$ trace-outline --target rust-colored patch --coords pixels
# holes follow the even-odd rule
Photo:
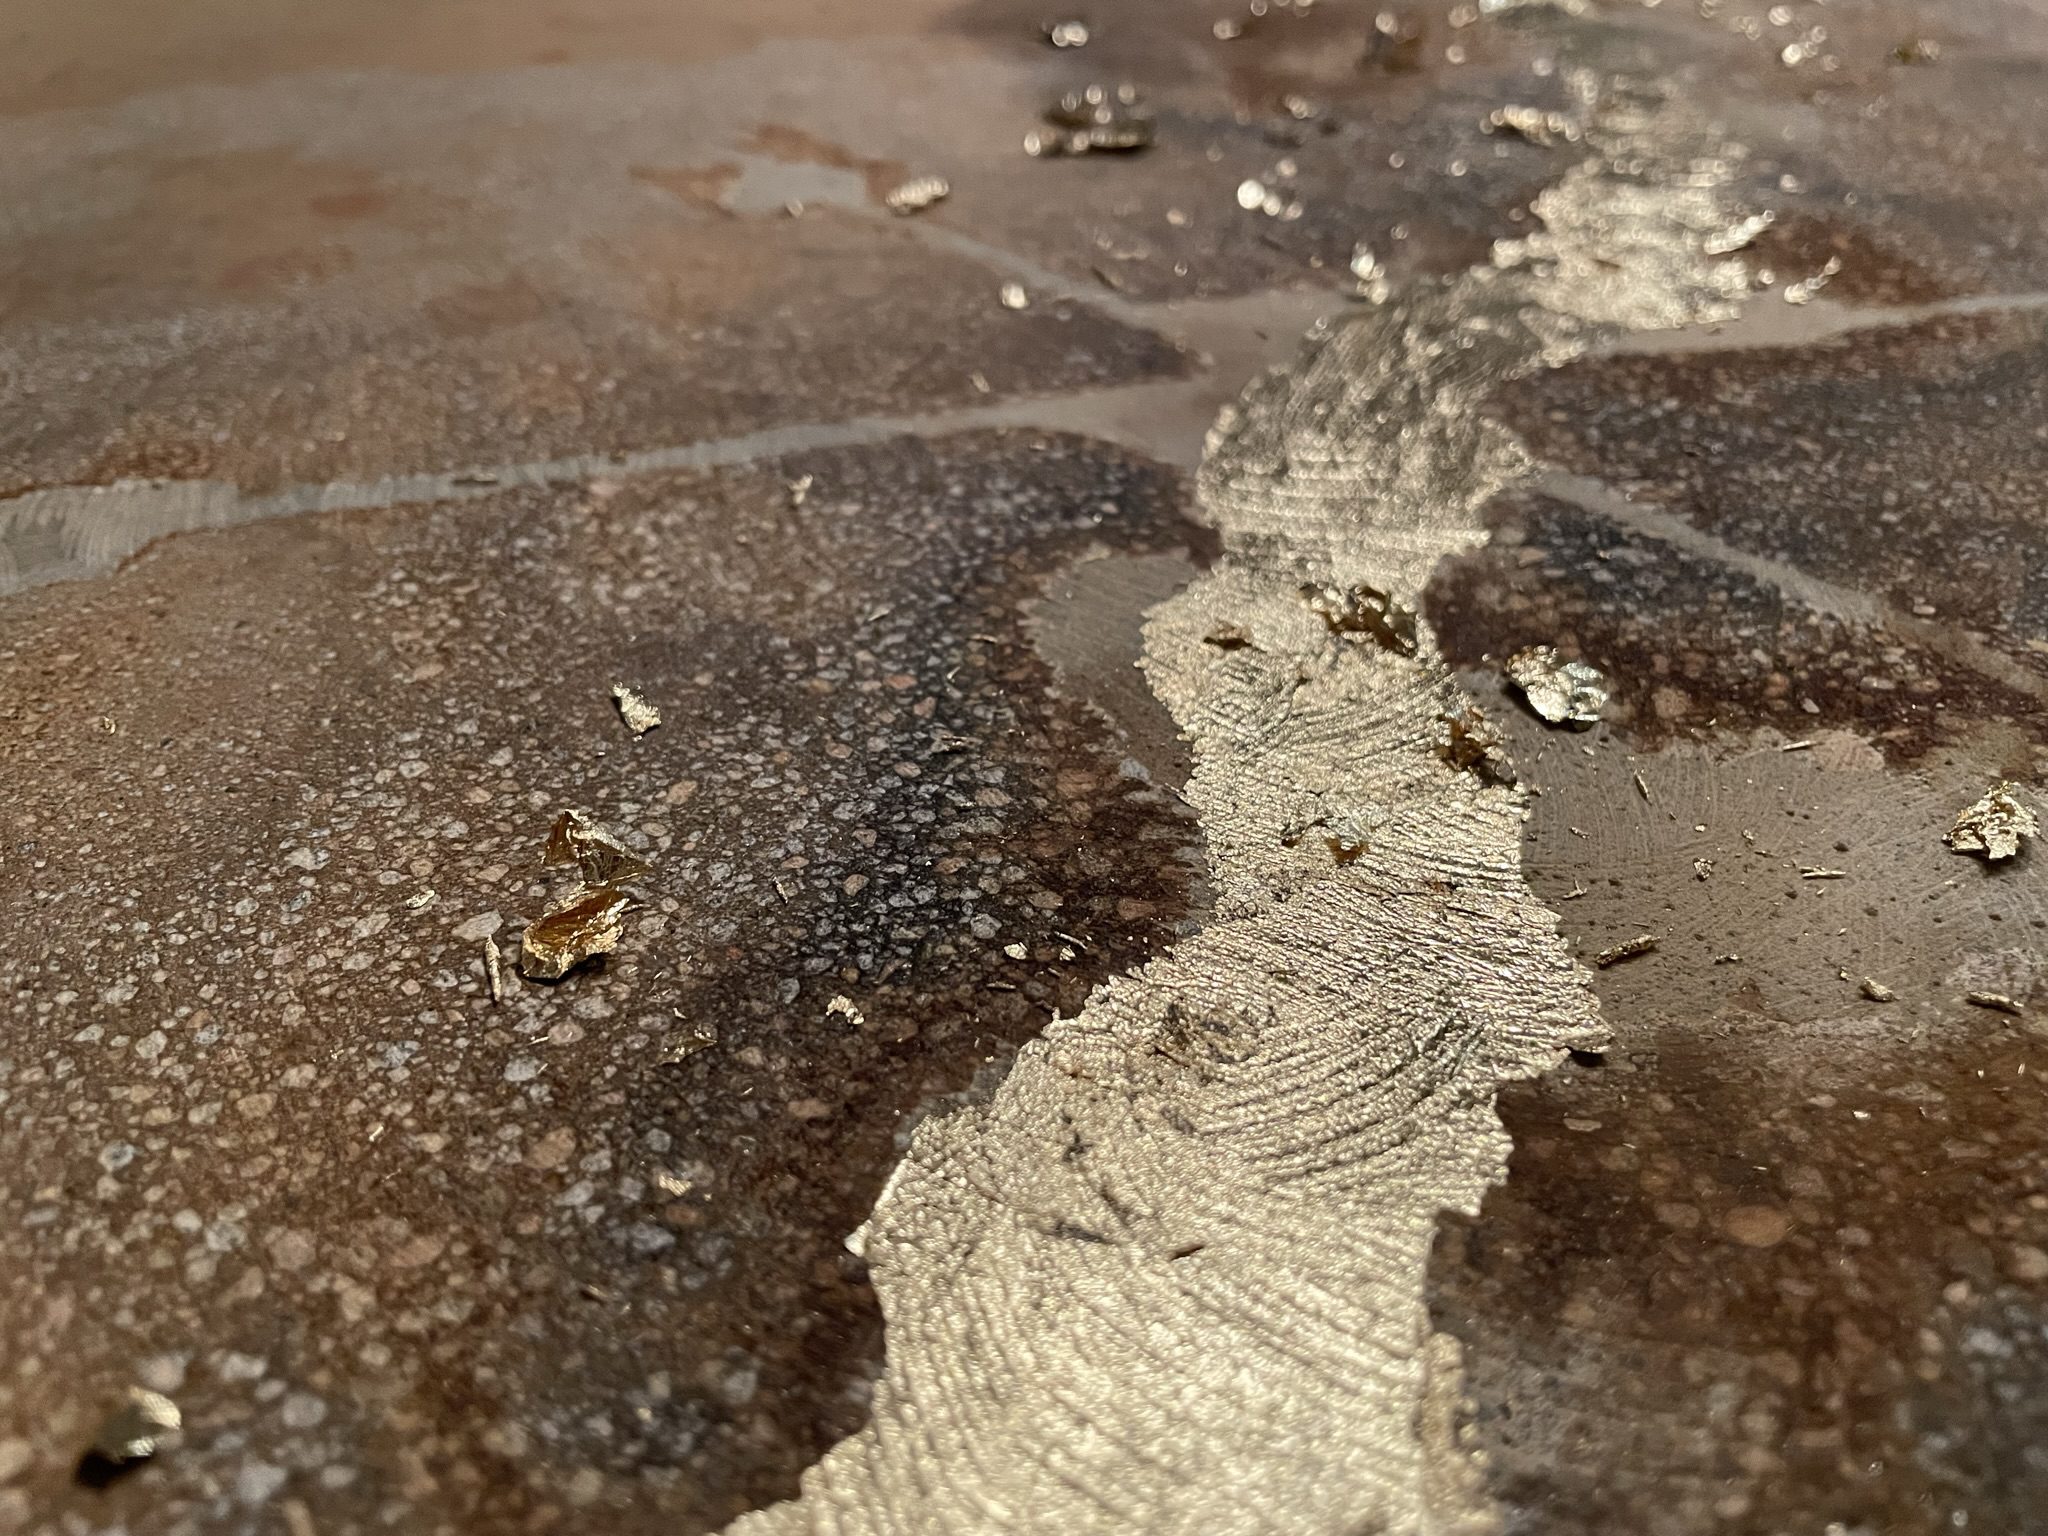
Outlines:
[[[381,213],[391,205],[391,195],[387,192],[372,188],[318,195],[307,199],[307,205],[310,210],[323,216],[343,220],[363,219]]]
[[[514,275],[499,282],[463,285],[425,301],[421,310],[439,334],[451,338],[470,338],[484,336],[501,329],[541,319],[547,314],[546,297],[526,279]]]
[[[178,431],[166,423],[145,416],[124,423],[123,430],[85,465],[79,482],[87,484],[105,484],[127,479],[196,479],[209,477],[218,462],[218,451],[212,443]]]
[[[313,246],[272,252],[230,264],[221,270],[218,278],[219,286],[227,293],[245,294],[290,286],[328,281],[350,270],[355,264],[353,253],[337,247]]]
[[[337,242],[337,223],[362,216],[346,211],[371,207],[386,219],[428,217],[424,194],[405,197],[377,186],[373,174],[349,163],[305,157],[284,149],[250,149],[142,161],[125,167],[115,195],[84,216],[12,242],[0,254],[0,278],[11,277],[13,319],[107,322],[229,294],[239,299],[289,283],[328,280],[352,266],[353,252]]]
[[[1747,259],[1753,267],[1772,269],[1781,285],[1803,280],[1821,272],[1830,259],[1840,262],[1840,270],[1827,279],[1825,294],[1832,301],[1876,305],[1913,305],[1953,297],[1966,289],[1940,272],[1902,253],[1879,233],[1795,207],[1778,210],[1775,220],[1751,245]]]
[[[114,0],[86,7],[67,0],[18,0],[9,10],[9,48],[0,60],[0,114],[38,113],[117,102],[135,94],[198,84],[236,84],[324,69],[472,77],[526,64],[605,62],[700,64],[748,52],[769,40],[812,38],[848,41],[891,36],[924,26],[956,0],[888,0],[888,4],[851,6],[832,0],[754,0],[744,5],[677,5],[674,0],[437,0],[427,5],[279,8],[273,0],[221,0],[201,6],[166,7],[154,0]]]

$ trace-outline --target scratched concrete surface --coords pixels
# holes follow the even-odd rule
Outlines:
[[[1516,1156],[1479,1216],[1446,1221],[1430,1280],[1433,1315],[1463,1345],[1465,1437],[1507,1530],[1534,1533],[2023,1531],[2048,1507],[2047,881],[2041,848],[1996,871],[1941,847],[1946,818],[1995,778],[2048,783],[2047,23],[2034,5],[1903,3],[1205,6],[1144,0],[1103,15],[1087,50],[1052,50],[1019,0],[301,7],[251,0],[187,8],[33,0],[0,29],[0,1019],[0,1528],[63,1533],[701,1531],[796,1492],[798,1473],[860,1423],[887,1341],[859,1259],[845,1248],[919,1118],[985,1093],[1044,1020],[1201,925],[1208,903],[1200,827],[1176,795],[1188,757],[1135,672],[1141,614],[1214,554],[1185,514],[1203,426],[1316,316],[1343,311],[1358,241],[1404,283],[1482,262],[1574,152],[1485,129],[1496,106],[1569,109],[1574,69],[1651,81],[1739,137],[1771,284],[1730,329],[1585,359],[1493,402],[1548,472],[1489,510],[1490,543],[1440,568],[1424,615],[1491,714],[1516,722],[1530,882],[1584,953],[1654,930],[1659,949],[1595,977],[1616,1047],[1502,1096]],[[480,958],[545,899],[540,840],[565,804],[617,825],[656,865],[616,957],[492,1007]],[[1490,659],[1539,639],[1609,665],[1621,683],[1608,724],[1584,739],[1546,734],[1500,695]],[[1018,147],[1050,96],[1095,78],[1138,81],[1159,110],[1146,154],[1035,162]],[[183,1443],[102,1489],[73,1477],[99,1416],[132,1383],[178,1399]],[[635,743],[610,709],[614,680],[644,687],[667,723]],[[899,219],[885,192],[926,171],[950,178],[948,201]],[[1298,219],[1239,207],[1248,177],[1301,201]],[[1779,297],[1838,262],[1808,306]]]

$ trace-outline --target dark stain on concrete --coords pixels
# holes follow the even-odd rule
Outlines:
[[[2041,1190],[2044,1041],[2021,1031],[1954,1016],[1937,1039],[1815,1070],[1840,1043],[1737,1008],[1650,1035],[1632,1031],[1620,1053],[1505,1092],[1501,1111],[1517,1143],[1509,1178],[1474,1221],[1449,1220],[1436,1252],[1436,1319],[1465,1343],[1474,1432],[1512,1533],[1880,1532],[2025,1531],[2048,1496],[2048,1348],[2048,1198]]]
[[[1847,735],[1798,754],[1719,743],[1642,755],[1608,733],[1565,741],[1491,695],[1534,797],[1525,853],[1532,883],[1583,956],[1637,931],[1662,936],[1653,956],[1594,976],[1614,1047],[1502,1092],[1500,1110],[1516,1142],[1508,1176],[1475,1219],[1446,1218],[1431,1270],[1434,1318],[1465,1344],[1469,1429],[1512,1533],[1922,1533],[2026,1529],[2048,1488],[2041,1405],[2048,1386],[2048,1195],[2039,1173],[2048,1154],[2048,1033],[2039,1022],[2048,868],[2037,859],[1993,872],[1940,846],[1945,817],[1979,772],[1964,755],[1927,757],[1919,776],[1901,775]],[[2021,1018],[1992,1017],[1961,1001],[1977,985],[2029,1000]],[[1897,993],[1885,1004],[1862,995],[1866,975]],[[1841,881],[1800,880],[1816,864],[1843,869]]]

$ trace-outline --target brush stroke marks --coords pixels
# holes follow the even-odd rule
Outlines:
[[[1203,820],[1218,904],[1212,924],[1139,972],[1110,982],[1026,1048],[992,1101],[923,1124],[860,1237],[887,1317],[889,1363],[868,1426],[807,1473],[803,1498],[740,1520],[743,1534],[932,1530],[1289,1532],[1486,1530],[1492,1521],[1450,1432],[1456,1346],[1429,1331],[1423,1276],[1439,1210],[1472,1211],[1509,1150],[1493,1095],[1602,1036],[1591,996],[1520,870],[1521,793],[1454,771],[1433,749],[1439,716],[1468,704],[1425,627],[1413,656],[1336,636],[1302,598],[1303,585],[1370,583],[1411,608],[1439,559],[1482,540],[1481,504],[1532,468],[1515,440],[1478,409],[1490,391],[1625,331],[1726,314],[1748,279],[1705,250],[1735,220],[1720,191],[1731,169],[1661,103],[1579,86],[1588,142],[1597,152],[1537,201],[1542,233],[1497,249],[1492,263],[1324,330],[1296,365],[1256,381],[1211,433],[1198,495],[1225,551],[1211,571],[1151,614],[1142,664],[1198,764],[1187,793]],[[1250,645],[1205,643],[1222,624],[1249,632]]]

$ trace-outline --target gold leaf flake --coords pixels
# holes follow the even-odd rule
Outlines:
[[[660,726],[662,719],[660,712],[643,694],[625,684],[615,683],[610,690],[622,720],[637,738]]]
[[[1658,944],[1657,936],[1645,933],[1621,942],[1599,952],[1594,958],[1596,968],[1605,969],[1622,962],[1654,951]]]
[[[519,967],[527,977],[538,980],[557,980],[590,958],[612,952],[623,933],[623,916],[633,900],[628,894],[605,886],[578,888],[525,928]]]
[[[549,868],[575,863],[586,886],[607,886],[621,884],[649,872],[651,865],[630,850],[616,834],[595,822],[578,810],[567,809],[560,813],[550,831],[544,851],[543,864]]]
[[[950,185],[943,176],[926,175],[913,178],[899,185],[885,195],[884,201],[887,207],[899,215],[915,214],[946,198],[950,192]]]
[[[139,1387],[128,1388],[120,1404],[103,1421],[91,1445],[92,1454],[111,1464],[120,1465],[152,1457],[182,1425],[182,1413],[174,1402],[162,1394]]]
[[[1581,729],[1596,725],[1609,696],[1603,674],[1585,661],[1564,661],[1554,646],[1538,645],[1525,648],[1509,658],[1504,669],[1509,680],[1521,690],[1534,712],[1546,722]]]

